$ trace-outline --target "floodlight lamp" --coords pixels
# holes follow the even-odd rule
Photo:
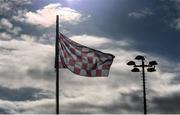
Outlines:
[[[144,56],[139,55],[134,58],[137,60],[145,60]]]
[[[153,72],[157,70],[154,68],[148,68],[147,71],[149,72]]]
[[[141,71],[137,68],[134,68],[130,71],[135,72],[139,72]]]
[[[149,65],[154,66],[152,65],[157,65],[159,64],[155,61],[151,61],[150,60]]]
[[[135,65],[135,62],[134,61],[130,61],[126,64],[128,65],[132,66],[130,65]]]

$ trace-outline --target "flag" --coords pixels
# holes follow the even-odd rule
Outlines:
[[[75,42],[68,38],[64,35],[60,33],[59,38],[59,68],[66,68],[70,70],[72,72],[79,75],[84,76],[93,77],[104,76],[104,77],[109,75],[110,68],[112,63],[115,56],[111,54],[105,53],[102,52],[82,45]]]

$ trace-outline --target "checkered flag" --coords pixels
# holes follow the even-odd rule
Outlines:
[[[59,39],[59,68],[67,68],[72,72],[79,75],[84,76],[93,77],[108,76],[110,68],[111,65],[115,56],[114,56],[111,54],[104,53],[87,47],[79,44],[71,40],[62,34],[60,34]]]

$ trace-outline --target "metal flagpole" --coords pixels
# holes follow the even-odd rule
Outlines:
[[[59,114],[59,44],[58,46],[59,42],[59,17],[60,16],[56,15],[56,41],[55,56],[55,60],[56,74],[56,114]]]

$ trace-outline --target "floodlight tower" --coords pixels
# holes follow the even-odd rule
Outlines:
[[[145,62],[145,60],[144,56],[139,55],[134,58],[137,60],[139,60],[143,63],[140,65],[135,65],[137,64],[133,61],[129,61],[127,64],[127,65],[135,67],[130,71],[135,72],[140,72],[139,66],[140,67],[142,68],[142,72],[143,84],[143,94],[144,108],[144,114],[147,114],[147,110],[146,97],[146,93],[145,78],[145,67],[149,67],[147,69],[148,72],[155,72],[156,71],[155,66],[159,64],[155,61],[150,61],[149,64],[145,64],[144,60]]]

